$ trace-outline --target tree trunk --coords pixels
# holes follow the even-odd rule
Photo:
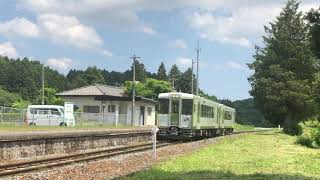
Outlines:
[[[284,123],[284,132],[292,135],[297,135],[301,133],[301,130],[298,125],[298,120],[296,116],[295,117],[294,113],[289,113],[286,117]]]

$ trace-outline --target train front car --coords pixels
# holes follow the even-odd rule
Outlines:
[[[192,137],[192,121],[193,103],[194,95],[185,93],[172,92],[174,93],[165,93],[159,94],[159,100],[157,122],[159,129],[158,135],[161,137]]]

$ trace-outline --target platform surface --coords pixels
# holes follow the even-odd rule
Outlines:
[[[55,130],[49,131],[51,130],[43,131],[44,130],[38,131],[24,131],[26,132],[18,131],[1,131],[0,129],[0,142],[9,141],[29,140],[44,139],[66,138],[82,137],[87,136],[102,136],[122,134],[145,132],[150,132],[151,134],[151,128],[153,127],[147,126],[143,127],[138,127],[122,128],[100,129],[102,128],[96,129],[72,129],[71,127],[69,131],[66,127],[61,130]]]

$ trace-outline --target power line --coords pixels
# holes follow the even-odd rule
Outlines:
[[[134,125],[135,113],[135,91],[136,77],[134,76],[136,76],[135,72],[136,74],[136,70],[135,66],[137,59],[139,59],[142,57],[139,57],[134,54],[132,57],[129,58],[133,59],[133,81],[132,96],[132,106],[131,123],[132,127]]]

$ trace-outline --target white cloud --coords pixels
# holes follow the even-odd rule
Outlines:
[[[245,47],[250,47],[253,45],[249,40],[258,37],[263,31],[263,25],[269,20],[277,15],[279,8],[277,7],[254,7],[250,8],[240,8],[234,11],[231,16],[221,16],[217,15],[212,12],[208,11],[200,12],[195,12],[187,18],[191,26],[198,31],[201,37],[208,40],[217,42],[238,45]]]
[[[51,58],[47,60],[47,64],[52,67],[57,69],[60,70],[64,71],[69,69],[70,65],[71,66],[73,62],[73,60],[65,57],[61,58]]]
[[[169,47],[176,48],[186,49],[187,47],[187,45],[185,41],[181,39],[177,39],[169,42]]]
[[[102,39],[95,30],[94,28],[81,24],[76,17],[56,15],[57,14],[43,14],[38,17],[38,21],[39,25],[45,34],[51,39],[60,43],[65,43],[84,49],[100,49],[103,44],[103,40]]]
[[[106,55],[104,56],[112,57],[113,56],[112,52],[111,52],[107,50],[101,50],[101,54]]]
[[[7,56],[11,58],[16,58],[18,55],[16,48],[13,46],[11,42],[5,42],[1,44],[0,45],[0,55],[3,56]]]
[[[216,64],[208,65],[213,69],[217,71],[224,71],[237,70],[239,71],[248,70],[248,69],[245,64],[234,61],[227,61],[227,62],[220,64]]]
[[[150,6],[146,4],[153,4],[146,1],[120,0],[122,1],[114,0],[72,0],[68,1],[60,0],[21,0],[17,8],[30,10],[39,14],[57,14],[65,16],[71,16],[76,17],[87,24],[90,24],[95,26],[106,27],[118,30],[125,31],[135,31],[140,32],[151,35],[156,35],[157,31],[148,24],[141,20],[137,13],[140,11],[147,10]]]
[[[186,19],[190,25],[198,33],[200,37],[210,41],[237,45],[245,47],[251,47],[255,40],[263,34],[263,25],[272,20],[277,16],[286,2],[285,0],[253,0],[226,0],[222,1],[214,0],[172,0],[169,2],[161,0],[92,0],[71,0],[67,1],[63,0],[20,0],[19,8],[30,10],[38,14],[58,14],[62,16],[68,16],[75,17],[82,22],[95,27],[105,27],[122,31],[135,31],[153,35],[159,33],[151,26],[149,22],[145,22],[141,17],[144,11],[148,13],[158,11],[164,12],[165,11],[185,12]],[[300,9],[305,11],[310,8],[320,6],[315,0],[304,0],[301,4]]]
[[[224,66],[228,69],[232,69],[241,70],[246,69],[245,65],[242,64],[234,61],[229,61],[225,63]]]
[[[192,59],[183,57],[177,57],[175,61],[176,64],[181,67],[186,68],[191,67],[192,61]]]
[[[215,2],[208,4],[207,8],[201,8],[191,13],[186,14],[187,20],[192,28],[193,28],[199,33],[200,37],[211,41],[242,46],[245,47],[252,47],[254,41],[264,33],[264,29],[263,26],[274,20],[279,14],[287,1],[278,1],[274,0],[266,1],[259,0],[253,1],[241,0],[237,1],[227,0],[225,1],[221,1],[221,3]],[[314,0],[305,0],[300,6],[300,10],[304,11],[304,12],[309,10],[313,7],[318,7]],[[204,4],[209,2],[202,1]]]
[[[32,37],[30,38],[38,37],[39,35],[39,31],[37,25],[30,21],[25,18],[19,18],[17,17],[9,21],[4,22],[0,22],[0,33],[6,36],[13,36],[17,35],[25,37]]]

